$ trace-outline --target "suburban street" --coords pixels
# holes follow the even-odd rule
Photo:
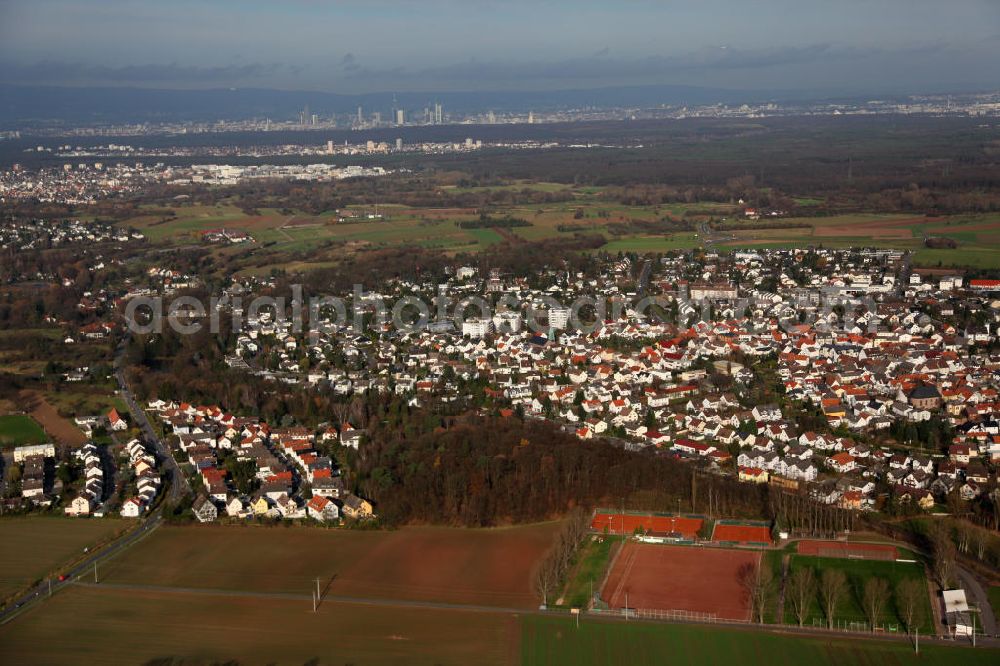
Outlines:
[[[114,361],[115,374],[119,387],[120,393],[128,408],[133,420],[140,428],[146,440],[152,443],[162,464],[164,473],[167,478],[170,490],[169,498],[173,503],[192,492],[189,482],[179,467],[167,444],[161,440],[147,418],[145,412],[135,399],[126,381],[124,371],[124,360],[125,348],[129,339],[127,334],[115,352]]]

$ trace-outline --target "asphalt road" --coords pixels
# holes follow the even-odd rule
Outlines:
[[[56,578],[44,580],[0,611],[0,624],[5,623],[33,603],[48,598],[50,590],[53,594],[65,587],[74,583],[76,579],[89,577],[92,581],[96,563],[97,567],[98,581],[100,580],[100,563],[113,557],[143,538],[159,527],[162,522],[162,518],[158,510],[141,522],[135,529],[101,548],[96,549],[83,560],[64,573],[65,580],[60,581]]]
[[[995,609],[991,607],[986,591],[974,574],[960,566],[956,566],[956,573],[962,587],[967,592],[967,600],[973,603],[979,610],[978,616],[984,633],[990,636],[1000,636],[995,616]]]
[[[136,401],[126,381],[124,373],[124,358],[125,346],[128,340],[127,335],[115,352],[114,360],[115,374],[118,383],[121,396],[125,401],[134,422],[139,425],[146,441],[152,444],[156,450],[157,456],[162,462],[163,469],[169,474],[169,498],[172,502],[176,502],[183,497],[192,493],[189,481],[179,467],[170,450],[168,445],[159,438],[149,421],[145,412]]]

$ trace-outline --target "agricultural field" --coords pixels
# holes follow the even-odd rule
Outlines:
[[[398,606],[379,606],[326,602],[314,613],[307,593],[301,600],[276,597],[240,597],[188,592],[142,591],[74,586],[0,627],[0,664],[42,663],[142,664],[157,660],[173,663],[374,664],[515,664],[519,656],[520,627],[516,615]]]
[[[48,392],[44,394],[44,402],[50,405],[55,410],[62,413],[76,415],[105,415],[113,408],[126,415],[128,411],[124,400],[117,395],[115,390],[92,384],[76,386],[69,384],[62,386],[58,392]]]
[[[807,225],[801,228],[761,229],[748,229],[749,222],[732,221],[719,226],[717,232],[723,237],[718,244],[720,248],[753,247],[796,247],[819,246],[838,248],[853,246],[864,246],[901,249],[914,251],[914,265],[924,266],[995,268],[1000,267],[1000,215],[995,214],[936,217],[917,217],[906,215],[853,214],[823,217],[785,218],[760,222],[780,225]],[[924,247],[924,237],[946,237],[958,243],[956,249],[932,249]]]
[[[908,214],[846,214],[823,217],[769,218],[754,222],[737,218],[738,209],[726,203],[626,205],[602,198],[601,190],[546,183],[521,183],[478,188],[450,188],[455,192],[467,193],[530,189],[557,192],[571,189],[575,198],[569,201],[493,208],[492,216],[522,218],[531,225],[509,229],[462,229],[458,222],[477,218],[474,208],[415,208],[388,203],[378,205],[382,219],[367,219],[373,208],[354,205],[341,211],[348,218],[340,223],[332,212],[314,216],[287,210],[265,209],[250,217],[233,204],[174,206],[176,218],[165,220],[156,208],[121,223],[141,230],[154,244],[200,245],[202,232],[221,227],[243,230],[255,237],[254,252],[276,255],[276,266],[301,270],[321,267],[328,259],[289,264],[281,255],[341,246],[351,250],[409,245],[452,252],[477,252],[497,243],[569,238],[578,233],[599,234],[607,240],[604,251],[661,252],[699,248],[709,240],[720,249],[747,247],[787,248],[817,246],[837,248],[861,246],[914,250],[914,264],[924,266],[1000,267],[1000,214],[931,217]],[[708,240],[682,225],[681,220],[706,220],[708,215],[729,220],[717,225]],[[922,241],[926,236],[942,236],[956,241],[956,249],[928,249]],[[222,254],[238,252],[241,248],[217,246],[214,251]],[[654,223],[664,231],[649,230]]]
[[[124,221],[123,225],[137,227],[152,243],[183,245],[202,242],[201,235],[206,231],[222,227],[244,231],[253,236],[256,246],[265,246],[268,252],[297,252],[315,248],[325,243],[345,243],[360,247],[411,245],[474,250],[499,238],[475,233],[482,230],[460,229],[455,221],[475,218],[475,212],[467,209],[437,209],[415,210],[400,206],[385,205],[378,207],[382,220],[370,220],[365,216],[372,211],[358,207],[345,209],[344,213],[357,215],[341,223],[332,215],[311,216],[284,213],[271,209],[263,209],[260,215],[248,216],[235,206],[227,205],[205,206],[175,206],[176,218],[163,221],[159,217],[140,216]]]
[[[540,603],[531,585],[535,568],[551,545],[559,523],[554,522],[519,527],[488,529],[408,528],[392,531],[331,530],[306,527],[263,527],[217,526],[163,527],[104,567],[105,582],[116,584],[300,594],[308,595],[318,577],[327,594],[342,596],[487,605],[505,608],[534,608]]]
[[[82,555],[84,548],[94,546],[114,536],[129,526],[126,521],[115,519],[76,519],[57,517],[32,516],[28,517],[5,517],[0,521],[0,599],[6,598]]]
[[[73,422],[59,413],[84,415],[95,414],[106,414],[110,409],[107,405],[116,406],[120,405],[119,409],[126,411],[124,403],[117,398],[103,399],[101,392],[92,388],[88,390],[82,387],[74,391],[61,391],[42,394],[36,391],[25,391],[21,393],[22,402],[30,411],[31,417],[40,424],[51,439],[61,444],[72,447],[79,447],[87,441],[85,436]],[[71,400],[73,395],[79,396],[78,400]]]
[[[927,584],[923,564],[899,561],[867,560],[804,556],[796,554],[790,557],[789,577],[798,569],[806,567],[812,568],[817,582],[824,570],[842,570],[847,578],[847,590],[835,614],[834,621],[842,623],[863,623],[867,621],[862,602],[864,583],[870,578],[877,577],[886,579],[894,598],[884,608],[882,623],[896,626],[898,631],[905,632],[903,620],[895,604],[894,592],[898,583],[905,579],[915,579]],[[933,634],[935,628],[928,592],[917,611],[916,620],[922,634]],[[821,609],[818,590],[805,625],[825,625],[825,618]],[[789,603],[785,605],[785,622],[789,624],[797,623]]]
[[[31,416],[18,414],[0,416],[0,448],[10,448],[27,445],[44,443],[48,440],[45,431]]]
[[[921,645],[919,657],[908,643],[867,640],[861,637],[829,638],[802,637],[720,627],[705,627],[637,622],[625,623],[582,619],[578,630],[573,620],[565,617],[532,616],[522,617],[521,664],[546,666],[629,663],[634,664],[742,664],[747,666],[781,664],[808,664],[815,666],[854,664],[897,666],[912,664],[949,666],[954,663],[969,666],[993,664],[1000,660],[1000,651],[965,647]]]

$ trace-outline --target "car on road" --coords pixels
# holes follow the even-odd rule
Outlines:
[[[61,582],[67,580],[67,575],[63,574],[58,577],[58,580]]]

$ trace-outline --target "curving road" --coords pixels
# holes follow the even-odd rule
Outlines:
[[[129,337],[127,333],[116,350],[114,357],[115,376],[119,386],[120,393],[126,404],[134,422],[139,425],[146,441],[152,444],[156,450],[157,457],[162,461],[162,465],[169,487],[169,499],[175,503],[182,498],[192,493],[189,481],[183,473],[173,456],[168,445],[159,438],[149,421],[145,412],[137,402],[127,384],[124,372],[124,354]]]
[[[60,581],[56,578],[46,579],[17,598],[0,611],[0,624],[6,623],[32,604],[48,598],[51,589],[53,594],[59,590],[74,583],[77,578],[93,577],[95,566],[100,581],[100,563],[113,557],[154,531],[162,524],[162,518],[158,509],[145,519],[133,530],[100,548],[96,549],[80,562],[74,565],[63,574],[65,579]]]

